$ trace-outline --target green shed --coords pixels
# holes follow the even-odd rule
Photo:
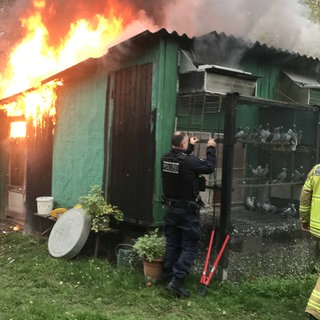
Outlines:
[[[76,205],[80,196],[87,193],[91,185],[100,185],[105,192],[106,199],[123,211],[127,222],[147,226],[157,226],[163,223],[162,192],[159,158],[170,148],[170,136],[175,129],[185,130],[192,134],[203,134],[204,139],[210,135],[220,137],[218,166],[214,177],[208,177],[208,191],[203,195],[210,211],[213,202],[219,205],[223,176],[222,163],[224,134],[229,131],[225,123],[226,114],[225,110],[226,94],[233,92],[239,93],[236,106],[235,122],[239,132],[248,127],[251,133],[268,124],[273,131],[276,126],[288,131],[294,125],[303,131],[303,141],[294,153],[284,153],[281,146],[276,146],[276,153],[271,155],[267,145],[257,148],[257,142],[249,144],[248,140],[236,139],[234,146],[235,155],[232,164],[233,188],[240,191],[232,194],[233,207],[245,207],[247,198],[253,196],[257,186],[252,184],[250,168],[268,163],[273,168],[268,179],[274,180],[276,172],[285,165],[290,173],[302,166],[306,169],[318,160],[318,109],[315,105],[319,91],[315,84],[318,76],[312,71],[320,60],[271,48],[258,42],[253,43],[214,32],[194,38],[161,29],[156,32],[145,31],[109,49],[107,54],[99,58],[86,60],[43,81],[45,83],[53,79],[62,79],[64,85],[57,87],[56,124],[47,118],[48,125],[42,128],[41,134],[33,135],[30,127],[27,141],[8,139],[10,123],[17,120],[7,116],[3,111],[0,115],[3,125],[0,132],[1,148],[0,168],[1,188],[1,216],[16,219],[31,230],[35,229],[38,222],[36,215],[36,197],[50,195],[55,199],[54,206],[70,208]],[[298,87],[309,91],[305,94],[311,99],[300,101],[288,100],[288,81],[295,83],[308,76],[313,87]],[[296,200],[298,182],[285,187],[286,201]],[[15,172],[19,167],[20,179],[15,186],[5,178]],[[15,155],[20,152],[20,165],[11,160],[13,153],[8,152],[8,140]],[[16,99],[19,95],[3,99],[2,103]],[[284,163],[277,161],[280,154],[284,155]],[[199,145],[198,155],[203,152],[203,144]],[[284,205],[280,196],[279,205]]]

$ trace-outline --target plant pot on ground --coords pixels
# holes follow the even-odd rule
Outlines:
[[[139,257],[143,260],[144,275],[154,281],[158,281],[162,280],[163,276],[163,261],[165,250],[165,240],[164,236],[160,234],[158,229],[154,229],[156,230],[151,231],[136,239],[133,247],[136,251]]]

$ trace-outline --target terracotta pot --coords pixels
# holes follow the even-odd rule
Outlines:
[[[157,259],[150,262],[145,260],[143,260],[143,263],[144,275],[149,278],[156,282],[161,281],[163,277],[163,260],[159,259]]]

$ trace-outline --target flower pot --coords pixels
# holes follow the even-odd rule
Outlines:
[[[150,262],[146,260],[143,260],[143,265],[144,275],[152,280],[156,282],[161,281],[163,277],[163,260],[161,259],[156,259]]]

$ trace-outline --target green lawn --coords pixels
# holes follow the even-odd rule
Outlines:
[[[137,319],[226,319],[241,320],[247,319],[292,320],[307,319],[304,313],[304,309],[317,278],[317,275],[307,275],[302,278],[263,278],[244,281],[240,283],[228,283],[218,284],[214,279],[211,283],[204,298],[198,294],[198,286],[199,276],[189,276],[187,287],[192,291],[192,297],[186,300],[172,297],[161,284],[157,284],[147,287],[144,277],[140,269],[136,270],[119,269],[114,265],[109,264],[105,259],[82,256],[69,261],[52,258],[47,251],[47,239],[40,238],[19,233],[0,234],[0,319],[7,320],[64,319],[68,320]]]

